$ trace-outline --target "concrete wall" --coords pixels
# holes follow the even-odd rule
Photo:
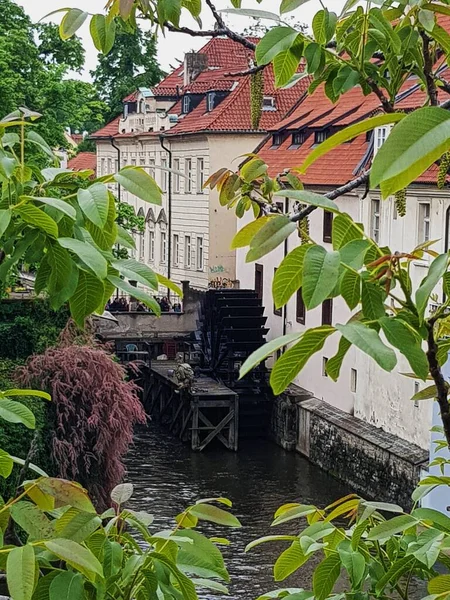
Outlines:
[[[326,342],[322,351],[313,356],[294,382],[300,386],[312,392],[314,396],[373,425],[424,448],[428,447],[431,422],[431,402],[419,402],[415,406],[410,399],[418,389],[426,386],[423,382],[400,375],[412,371],[403,357],[398,355],[398,364],[393,373],[389,374],[382,370],[369,357],[352,347],[344,360],[339,380],[335,383],[324,374],[324,360],[335,354],[340,336],[334,333]],[[437,252],[444,252],[445,234],[445,212],[450,203],[447,192],[431,188],[415,188],[408,191],[408,210],[405,218],[396,217],[392,198],[381,202],[380,245],[387,245],[394,251],[412,251],[419,242],[419,203],[431,202],[430,239],[439,240],[433,247]],[[278,316],[274,314],[271,288],[275,269],[283,259],[284,249],[282,245],[258,262],[264,266],[264,296],[263,300],[270,329],[268,340],[282,336],[284,316]],[[366,232],[371,233],[371,200],[378,197],[373,193],[364,199],[362,190],[358,193],[353,193],[339,199],[338,203],[341,209],[363,224]],[[305,325],[296,322],[296,300],[295,295],[286,306],[286,333],[297,332],[321,325],[321,307],[307,312]],[[237,251],[237,277],[242,288],[253,288],[255,280],[255,263],[245,263],[246,248]],[[317,210],[310,216],[310,232],[312,239],[331,249],[331,245],[323,242],[323,211]],[[333,302],[333,324],[347,322],[352,315],[343,300],[336,298]],[[431,259],[426,257],[424,261],[418,261],[410,267],[413,286],[418,286],[425,274]],[[288,239],[288,252],[299,244],[299,238],[294,234]],[[356,391],[352,391],[351,381],[352,369],[356,370],[357,378]],[[238,230],[253,218],[250,214],[238,223]],[[440,289],[435,291],[440,297]]]

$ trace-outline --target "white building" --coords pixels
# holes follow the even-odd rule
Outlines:
[[[127,165],[143,166],[156,179],[164,194],[162,207],[144,203],[125,190],[120,190],[121,200],[130,203],[146,220],[145,233],[136,235],[137,257],[177,283],[188,279],[195,288],[206,289],[210,286],[236,286],[236,258],[228,246],[236,229],[236,217],[232,211],[226,211],[220,206],[219,193],[203,187],[209,175],[224,167],[235,170],[237,157],[251,151],[263,140],[267,130],[285,116],[307,89],[305,79],[289,90],[274,90],[272,70],[266,69],[262,118],[258,129],[252,128],[251,109],[250,76],[239,77],[232,72],[248,70],[253,58],[252,53],[229,39],[215,37],[198,53],[187,54],[184,62],[153,90],[141,89],[124,100],[124,114],[93,135],[97,143],[97,174],[103,176]]]
[[[333,382],[325,373],[325,363],[336,352],[339,336],[334,335],[328,339],[323,349],[311,358],[295,382],[321,399],[372,424],[424,448],[428,448],[432,406],[431,401],[413,403],[410,398],[426,384],[418,380],[400,375],[411,371],[407,362],[400,354],[396,370],[390,374],[384,371],[371,359],[353,346],[344,360],[338,382]],[[438,190],[436,185],[437,169],[432,167],[408,192],[406,217],[397,216],[393,199],[381,200],[379,193],[360,188],[338,199],[340,209],[362,224],[366,232],[382,246],[388,246],[394,251],[411,251],[419,244],[428,240],[440,240],[432,247],[440,254],[448,249],[450,198],[448,189]],[[272,176],[301,164],[314,146],[339,129],[370,116],[379,108],[376,99],[364,97],[358,88],[344,95],[336,105],[332,105],[320,87],[313,95],[305,99],[288,118],[279,124],[259,150],[260,157],[267,162]],[[325,324],[346,323],[352,314],[341,298],[329,299],[319,308],[306,313],[300,293],[291,299],[285,309],[276,311],[273,306],[271,287],[275,270],[286,254],[283,245],[255,263],[245,263],[246,248],[237,252],[237,275],[242,287],[254,287],[261,290],[270,329],[269,339]],[[348,182],[369,165],[374,152],[390,132],[385,128],[380,128],[371,136],[362,135],[332,151],[312,165],[302,179],[309,190],[324,193]],[[330,247],[333,214],[317,210],[310,215],[310,237],[316,242]],[[423,104],[423,94],[410,81],[397,107],[410,108]],[[431,257],[413,263],[411,274],[413,286],[417,287],[424,276]],[[292,235],[287,241],[287,253],[300,243],[299,237]],[[250,219],[250,215],[238,224],[239,230]]]

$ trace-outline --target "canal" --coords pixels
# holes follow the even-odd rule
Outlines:
[[[135,443],[127,459],[128,478],[136,486],[132,507],[155,514],[155,529],[173,527],[175,515],[200,498],[226,496],[233,501],[233,511],[243,525],[242,529],[231,529],[208,525],[202,529],[206,534],[229,538],[231,547],[222,547],[231,578],[229,599],[234,600],[253,600],[263,593],[281,587],[272,578],[272,566],[278,555],[287,545],[264,544],[248,554],[244,553],[245,546],[252,540],[264,535],[295,532],[296,520],[275,529],[269,527],[274,513],[279,506],[287,502],[298,502],[323,506],[348,493],[348,489],[295,453],[288,453],[269,441],[241,442],[238,454],[214,447],[203,453],[195,453],[168,433],[152,427],[136,436]],[[314,564],[308,563],[295,575],[282,584],[298,587],[309,587]],[[209,600],[220,598],[211,592],[203,597]]]

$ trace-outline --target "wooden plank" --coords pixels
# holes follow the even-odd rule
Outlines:
[[[183,439],[184,434],[186,430],[188,424],[191,418],[193,410],[192,411],[192,406],[189,406],[185,417],[183,420],[182,427],[179,435],[180,439]]]
[[[235,451],[239,450],[238,449],[239,429],[239,401],[236,397],[233,412],[234,417],[232,422],[230,423],[228,440],[229,444],[229,448]]]
[[[180,414],[183,408],[183,399],[181,398],[178,406],[175,412],[171,423],[170,424],[170,430],[172,431],[174,430]]]
[[[226,415],[213,431],[208,435],[202,443],[198,450],[202,451],[215,437],[218,437],[223,428],[234,419],[234,411],[232,411],[227,415]],[[230,449],[226,440],[221,435],[225,442],[225,446]]]
[[[206,425],[207,425],[210,430],[215,430],[217,426],[212,424],[212,423],[200,410],[199,415],[199,419]],[[218,439],[225,447],[229,448],[228,443],[226,439],[220,431],[216,434]]]
[[[198,405],[194,400],[192,404],[192,418],[191,441],[191,446],[193,450],[199,449],[200,443],[198,427],[199,423],[199,410]]]

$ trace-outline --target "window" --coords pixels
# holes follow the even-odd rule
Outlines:
[[[197,270],[199,271],[203,271],[204,269],[204,255],[203,238],[199,237],[197,237],[197,254],[196,258],[197,262]]]
[[[107,159],[103,158],[101,160],[101,176],[106,175],[106,160]]]
[[[328,129],[323,129],[325,130],[317,131],[315,133],[315,137],[314,142],[315,144],[319,144],[325,141],[330,135],[330,130]]]
[[[184,258],[186,268],[191,268],[191,257],[192,249],[191,240],[191,236],[185,236]]]
[[[332,240],[332,229],[333,217],[333,213],[325,210],[323,213],[323,241],[326,242],[331,242]]]
[[[189,113],[190,109],[190,97],[186,95],[185,95],[183,99],[183,113],[185,114]]]
[[[271,96],[264,96],[263,100],[263,104],[262,107],[263,111],[276,111],[275,98]]]
[[[144,234],[143,232],[139,234],[139,260],[144,261],[145,261],[145,239]]]
[[[179,263],[180,253],[179,236],[178,234],[174,234],[173,237],[173,263],[176,267]]]
[[[136,163],[136,158],[133,158],[131,161],[131,165],[134,166],[136,166],[137,162]]]
[[[282,316],[282,308],[276,308],[275,303],[273,309],[274,315],[278,316]],[[277,268],[274,268],[274,277],[275,277],[277,270]]]
[[[380,226],[380,200],[376,199],[371,199],[371,236],[373,240],[377,243],[379,242]]]
[[[418,393],[420,390],[420,385],[418,381],[415,381],[414,384],[414,395],[418,394]],[[417,400],[414,401],[414,406],[415,408],[419,408],[419,401]]]
[[[327,370],[326,370],[328,359],[327,357],[323,357],[322,360],[322,376],[324,377],[328,377]]]
[[[322,304],[322,325],[332,325],[333,307],[333,300],[331,299],[326,299]]]
[[[149,162],[149,173],[152,178],[155,178],[155,159],[150,159]]]
[[[357,390],[357,370],[353,368],[351,370],[351,392],[355,393]]]
[[[375,130],[374,153],[375,155],[378,150],[379,150],[386,140],[390,132],[391,128],[390,126],[385,126],[381,127],[377,127]]]
[[[393,220],[397,220],[398,219],[398,215],[397,206],[394,198],[392,199],[393,209]]]
[[[198,195],[203,193],[204,179],[204,159],[202,158],[198,158],[197,161],[197,191]]]
[[[161,176],[162,190],[163,192],[167,192],[168,182],[168,171],[163,169],[167,169],[167,160],[168,159],[164,158],[161,161]]]
[[[262,300],[263,298],[263,274],[264,270],[263,265],[259,264],[255,264],[255,290],[257,294],[258,299]]]
[[[112,172],[112,159],[110,158],[108,158],[108,174],[111,174]]]
[[[283,136],[281,133],[277,133],[272,136],[272,146],[275,147],[279,146],[282,144],[283,140]]]
[[[209,92],[207,98],[207,108],[208,112],[210,112],[214,109],[215,93],[213,92]]]
[[[141,167],[145,167],[146,161],[145,162],[145,157],[140,157],[140,165]]]
[[[300,146],[301,145],[305,142],[306,136],[304,132],[294,132],[292,135],[292,145],[296,146]]]
[[[192,191],[192,160],[190,159],[185,159],[185,193],[191,193]]]
[[[161,247],[160,251],[161,251],[160,261],[161,263],[165,263],[167,259],[167,237],[166,232],[161,232]]]
[[[117,158],[115,161],[115,172],[116,174],[119,170],[119,161]]]
[[[179,194],[180,190],[180,175],[174,174],[174,192]],[[173,165],[174,171],[180,171],[180,159],[178,158],[173,160]]]
[[[301,288],[297,291],[296,300],[296,319],[298,323],[305,325],[306,317],[306,308],[303,300]]]
[[[419,203],[419,216],[418,235],[418,239],[419,245],[430,240],[430,203]]]
[[[154,262],[155,258],[155,235],[154,231],[150,231],[149,234],[149,262]]]

